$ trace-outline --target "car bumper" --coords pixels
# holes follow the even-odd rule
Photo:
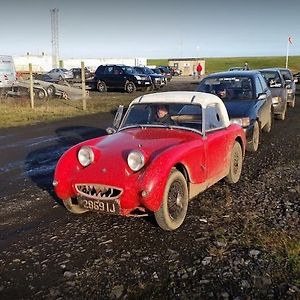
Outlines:
[[[149,81],[145,80],[147,81],[140,80],[139,79],[136,83],[137,88],[147,87],[151,86],[152,82],[151,84],[151,81]]]

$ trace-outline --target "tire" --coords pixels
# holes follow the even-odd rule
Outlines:
[[[154,84],[151,84],[149,87],[148,86],[146,90],[151,92],[151,90],[152,92],[155,88]]]
[[[72,213],[75,214],[81,214],[86,212],[89,211],[80,207],[79,206],[79,205],[72,202],[72,198],[69,198],[65,200],[64,199],[63,203],[66,209]]]
[[[262,129],[263,132],[269,133],[271,130],[272,129],[273,115],[272,111],[271,110],[269,119],[267,123]]]
[[[128,93],[132,93],[136,91],[136,87],[134,83],[131,81],[130,81],[126,83],[125,87],[125,91]]]
[[[54,86],[52,85],[51,85],[47,87],[46,90],[49,98],[53,98],[55,96],[56,92],[56,90]]]
[[[253,134],[250,142],[247,143],[247,148],[246,146],[247,151],[254,152],[256,152],[258,149],[260,138],[260,129],[259,125],[257,121],[255,121],[253,126],[254,126],[253,130]]]
[[[187,183],[185,178],[182,173],[174,169],[170,174],[166,184],[162,201],[160,209],[154,213],[156,221],[160,227],[164,230],[169,231],[177,229],[183,222],[185,218],[187,212],[188,202],[188,192]]]
[[[107,87],[105,83],[106,82],[100,81],[99,81],[97,85],[97,90],[102,93],[107,91]]]
[[[284,119],[285,121],[287,108],[287,102],[284,108],[283,112],[277,115],[276,118],[283,121]]]
[[[47,92],[43,89],[36,89],[34,92],[34,93],[37,97],[38,99],[42,100],[46,98],[47,96]]]
[[[227,176],[225,177],[225,181],[231,184],[236,183],[239,181],[242,169],[243,160],[243,156],[242,149],[241,145],[236,141],[233,147],[231,152],[230,163],[229,172]]]
[[[292,102],[288,102],[288,106],[292,108],[296,107],[295,106],[295,95],[294,98]]]

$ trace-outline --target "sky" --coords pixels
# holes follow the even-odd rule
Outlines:
[[[300,55],[300,0],[145,0],[0,0],[0,54],[18,56],[28,53],[38,55],[44,52],[50,56],[52,52],[51,35],[51,24],[50,9],[58,8],[58,17],[59,54],[61,59],[72,58],[116,58],[139,57],[150,58],[217,57],[272,56],[286,56],[288,37],[291,36],[293,42],[289,46],[289,55]]]

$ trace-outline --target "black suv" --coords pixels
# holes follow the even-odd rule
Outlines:
[[[156,74],[154,71],[147,67],[134,67],[134,68],[138,73],[148,75],[152,81],[152,84],[154,89],[158,89],[165,85],[165,77],[161,74]]]
[[[152,85],[151,80],[148,75],[140,74],[132,67],[123,65],[100,65],[97,69],[95,73],[94,80],[96,87],[99,92],[106,92],[108,88],[118,89],[122,89],[129,93],[131,93],[139,89],[151,89]]]

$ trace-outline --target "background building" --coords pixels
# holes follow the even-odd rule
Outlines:
[[[202,71],[201,73],[202,75],[205,74],[205,60],[198,58],[172,58],[174,59],[169,59],[168,62],[169,66],[173,66],[182,71],[182,75],[189,76],[191,76],[195,74],[197,65],[200,63],[202,67]]]

